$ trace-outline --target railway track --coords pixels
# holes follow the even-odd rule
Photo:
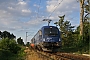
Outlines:
[[[67,60],[90,60],[90,57],[85,56],[81,55],[77,55],[68,53],[57,53],[55,54],[57,58],[57,55],[59,59],[64,60],[62,59]]]
[[[63,53],[59,52],[55,53],[49,52],[45,52],[36,50],[32,50],[36,53],[34,54],[37,54],[40,59],[41,57],[41,60],[90,60],[90,57],[88,56],[80,55],[69,53]]]
[[[53,53],[43,52],[37,51],[39,58],[42,58],[44,60],[90,60],[90,57],[86,56],[73,54],[69,53],[59,53],[61,52]]]

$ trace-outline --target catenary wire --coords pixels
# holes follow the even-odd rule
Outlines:
[[[40,8],[41,0],[40,0],[38,8],[37,17],[38,18],[39,18],[39,14]]]
[[[49,16],[48,18],[48,20],[57,8],[63,1],[63,0],[60,2],[59,3]],[[54,5],[54,7],[55,7],[55,6]]]

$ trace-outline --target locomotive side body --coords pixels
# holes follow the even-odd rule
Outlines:
[[[32,41],[34,41],[30,43],[34,43],[36,48],[40,50],[47,51],[52,51],[61,47],[61,43],[60,32],[58,28],[54,26],[43,26],[37,33],[33,38]]]

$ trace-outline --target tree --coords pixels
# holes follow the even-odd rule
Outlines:
[[[0,49],[6,51],[8,51],[15,54],[19,52],[18,51],[20,50],[20,48],[17,44],[15,40],[11,40],[8,38],[4,38],[6,39],[2,39],[0,42]]]
[[[0,39],[1,37],[2,32],[0,30]]]
[[[83,20],[84,16],[84,0],[80,0],[80,10],[81,8],[80,17],[80,35],[83,36],[83,22],[84,18]]]
[[[27,42],[26,45],[28,48],[30,46],[30,42]]]
[[[17,40],[17,43],[21,45],[24,45],[23,38],[22,40],[20,36]]]
[[[1,31],[1,38],[5,38],[14,39],[17,37],[12,34],[9,34],[11,33],[7,31],[3,31],[2,33]]]
[[[90,29],[90,1],[88,0],[84,0],[84,6],[83,4],[84,8],[83,6],[84,12],[84,14],[83,19],[84,17],[83,22],[83,45],[86,45],[84,46],[88,45],[89,46],[89,42],[90,32],[89,33]],[[88,48],[89,48],[89,47],[88,47]]]
[[[16,35],[15,37],[13,33],[9,35],[11,36],[8,38],[12,39],[16,38]]]
[[[2,31],[1,37],[4,38],[8,38],[10,35],[10,33],[6,31],[4,31],[3,33]]]
[[[85,11],[83,11],[87,14],[84,16],[88,16],[87,18],[89,21],[90,19],[90,18],[88,15],[90,14],[90,1],[89,0],[85,0],[84,7]],[[88,18],[89,18],[89,19],[88,19]]]
[[[65,15],[61,16],[59,16],[60,20],[59,21],[54,23],[55,24],[57,24],[55,25],[60,27],[62,42],[63,46],[68,46],[68,47],[72,45],[73,45],[73,39],[74,41],[73,34],[73,30],[74,26],[71,26],[71,25],[70,21],[66,21],[68,20],[64,21],[64,19]]]
[[[89,19],[90,20],[89,14],[90,16],[90,11],[89,6],[90,8],[90,4],[89,0],[80,0],[80,10],[81,8],[80,17],[80,34],[83,38],[83,32],[84,34],[83,30],[84,32],[84,26],[85,28],[84,23],[85,21],[89,21],[90,23]]]
[[[2,33],[0,30],[0,37]]]
[[[90,1],[89,0],[85,0],[84,3],[84,14],[85,12],[84,17],[84,22],[83,20],[84,28],[83,41],[83,42],[85,46],[88,45],[89,46],[89,42],[90,32],[89,33],[90,29]],[[88,48],[89,48],[89,47],[88,47]]]
[[[85,16],[84,16],[84,40],[86,40],[87,42],[89,42],[90,32],[89,31],[90,31],[90,1],[89,0],[85,0],[85,3],[84,2]],[[86,35],[86,36],[85,36]],[[88,40],[88,41],[87,40]]]

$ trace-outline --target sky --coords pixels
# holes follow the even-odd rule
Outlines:
[[[14,34],[16,37],[16,39],[20,37],[22,38],[25,43],[26,43],[26,32],[28,32],[27,35],[28,35],[27,40],[27,42],[30,42],[31,39],[41,27],[46,25],[49,24],[45,21],[42,20],[45,19],[50,19],[52,20],[50,24],[51,25],[55,26],[54,23],[55,21],[56,23],[59,19],[58,15],[59,16],[63,16],[65,13],[65,20],[71,21],[70,22],[72,25],[77,27],[80,23],[80,6],[79,2],[76,1],[78,0],[0,0],[0,31],[7,31]]]

